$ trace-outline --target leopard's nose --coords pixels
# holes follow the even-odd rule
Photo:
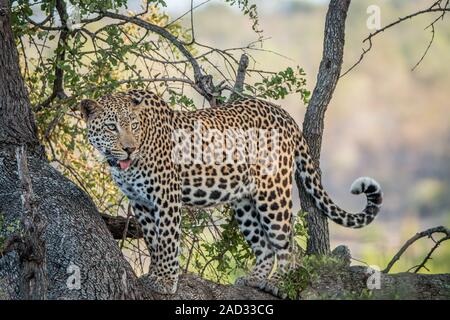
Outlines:
[[[131,155],[136,149],[135,147],[126,147],[125,149],[124,147],[124,151],[125,151],[129,154],[127,155]]]

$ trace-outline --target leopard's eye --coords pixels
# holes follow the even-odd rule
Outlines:
[[[106,128],[111,131],[117,131],[117,127],[116,125],[112,123],[107,123],[109,124],[105,124]]]
[[[138,122],[135,122],[131,124],[131,128],[132,130],[136,130],[138,128],[139,124]]]

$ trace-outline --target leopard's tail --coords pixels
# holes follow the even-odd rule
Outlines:
[[[295,158],[297,167],[296,174],[301,181],[306,190],[313,198],[317,207],[328,217],[333,221],[345,227],[360,228],[365,226],[372,222],[379,211],[382,203],[382,193],[380,185],[374,179],[367,177],[361,177],[355,180],[351,185],[350,192],[354,194],[359,194],[364,193],[367,198],[367,204],[363,211],[358,213],[350,213],[343,210],[337,206],[322,187],[320,175],[315,168],[306,142],[302,136]]]

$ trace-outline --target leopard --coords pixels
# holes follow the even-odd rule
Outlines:
[[[272,102],[252,97],[240,99],[215,106],[190,110],[174,107],[152,90],[131,89],[127,91],[106,94],[96,99],[83,99],[79,104],[82,116],[86,122],[88,140],[107,162],[112,178],[123,194],[127,196],[140,227],[150,256],[149,281],[153,291],[163,294],[174,294],[177,289],[180,272],[179,259],[180,253],[182,209],[191,207],[200,209],[227,205],[231,208],[239,229],[252,251],[255,263],[253,269],[246,275],[237,279],[236,284],[261,289],[279,297],[284,295],[280,282],[289,270],[289,262],[293,253],[292,246],[294,220],[292,194],[293,183],[297,178],[317,209],[332,221],[344,227],[361,228],[371,223],[380,211],[383,195],[379,183],[370,177],[360,177],[352,183],[350,190],[352,194],[365,194],[367,203],[363,210],[355,213],[347,212],[334,203],[322,185],[320,169],[312,158],[309,146],[297,123],[287,111]]]

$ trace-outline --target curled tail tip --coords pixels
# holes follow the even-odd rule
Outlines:
[[[368,177],[358,177],[352,184],[350,190],[351,193],[357,195],[363,193],[370,193],[381,192],[381,188],[378,182],[372,178]]]

